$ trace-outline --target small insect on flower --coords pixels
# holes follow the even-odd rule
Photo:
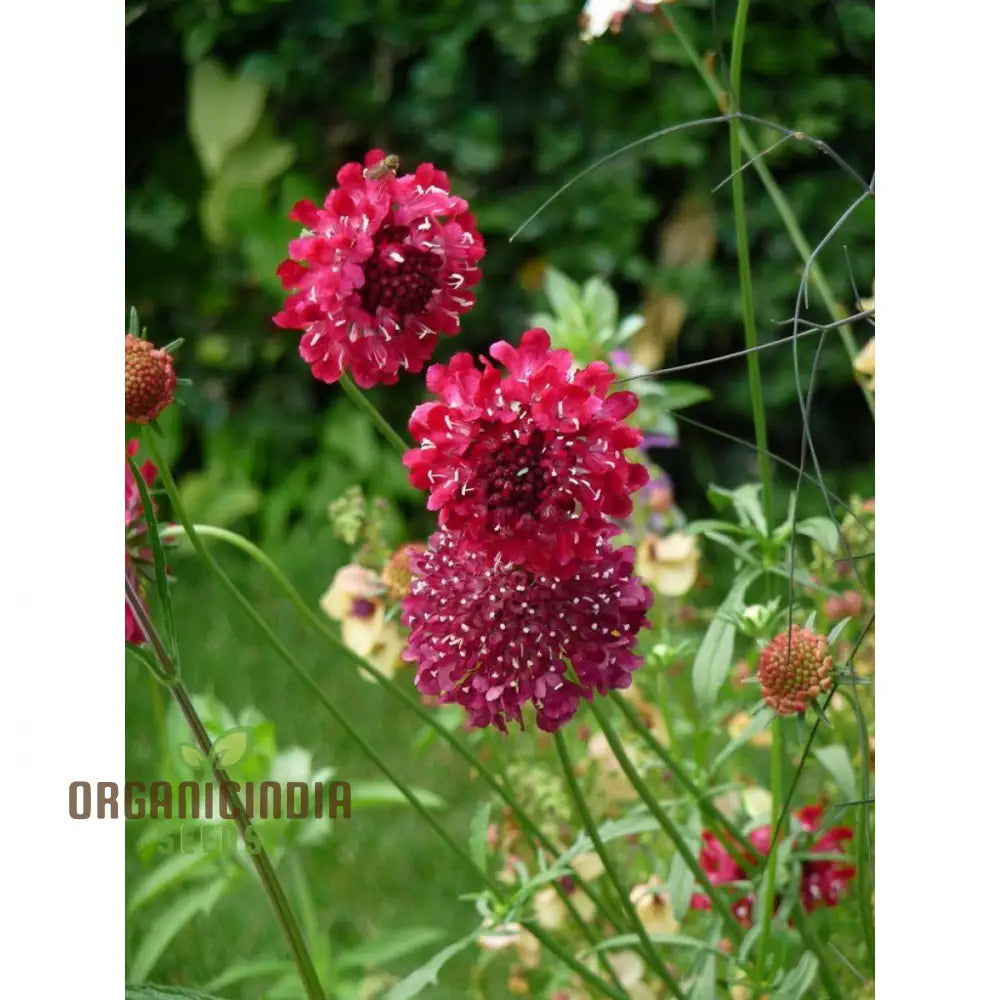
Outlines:
[[[395,174],[400,165],[399,157],[393,154],[388,154],[382,159],[368,167],[363,171],[363,176],[369,180],[378,180],[390,174]]]

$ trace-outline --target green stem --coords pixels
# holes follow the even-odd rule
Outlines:
[[[652,970],[666,985],[672,996],[684,997],[679,984],[670,973],[655,948],[631,901],[628,890],[620,880],[612,864],[610,856],[601,838],[595,821],[573,771],[572,762],[565,743],[565,736],[559,730],[555,734],[555,743],[570,794],[589,837],[628,919],[649,961]]]
[[[635,732],[662,761],[675,781],[692,796],[713,833],[725,844],[727,838],[749,857],[754,864],[763,865],[764,858],[755,847],[731,821],[727,818],[687,772],[684,767],[653,735],[633,707],[617,692],[613,692],[611,698],[621,711]],[[819,961],[819,973],[824,985],[832,1000],[841,1000],[842,993],[824,950],[813,934],[806,915],[796,908],[790,916],[794,924]]]
[[[757,944],[757,962],[759,969],[764,970],[770,936],[775,888],[779,832],[778,826],[781,818],[782,786],[782,755],[781,718],[776,717],[771,727],[772,739],[770,751],[771,841],[766,861],[761,928]]]
[[[745,341],[759,474],[762,485],[762,507],[768,533],[773,526],[772,486],[766,422],[759,358],[757,350],[758,341],[754,311],[748,236],[745,213],[740,130],[742,124],[734,117],[730,122],[730,149],[733,201],[736,233],[740,292]],[[749,0],[738,0],[731,54],[730,112],[739,111],[743,49]]]
[[[392,447],[402,456],[409,448],[402,438],[385,419],[360,388],[354,383],[349,374],[344,372],[339,379],[339,383],[349,398],[375,425]]]
[[[562,851],[534,822],[514,797],[467,747],[413,696],[408,694],[365,659],[348,647],[326,621],[313,611],[277,565],[256,545],[242,536],[226,529],[205,525],[192,525],[191,529],[198,535],[219,540],[236,547],[248,555],[265,570],[307,624],[322,636],[342,655],[367,674],[369,678],[402,703],[447,742],[468,766],[510,807],[522,829],[554,858]],[[591,886],[583,882],[580,887],[619,933],[625,929],[616,915]],[[182,525],[163,528],[160,537],[175,538],[188,534],[188,528]],[[593,932],[570,901],[569,910],[586,934]]]
[[[169,690],[206,760],[211,762],[212,770],[221,793],[226,796],[235,823],[245,844],[251,829],[251,824],[240,796],[225,771],[214,759],[211,740],[187,690],[146,612],[144,605],[126,578],[126,599],[148,639],[160,668],[153,673]],[[257,839],[254,849],[247,851],[287,943],[309,1000],[325,1000],[325,994],[293,912],[262,843]]]
[[[794,212],[760,154],[760,150],[743,125],[738,123],[739,140],[784,224],[792,242],[803,261],[807,262],[812,252]],[[707,69],[682,24],[675,13],[666,14],[661,4],[655,10],[673,32],[691,63],[716,101],[721,103],[725,93],[723,88]],[[847,314],[837,301],[818,261],[814,261],[811,268],[811,277],[827,310],[833,319],[843,319]],[[849,324],[838,327],[838,334],[851,362],[858,355],[858,347]],[[865,385],[858,383],[870,410],[874,416],[874,395]]]
[[[710,901],[712,907],[719,915],[737,941],[742,938],[743,930],[733,915],[725,900],[708,879],[676,824],[667,814],[636,770],[602,707],[595,699],[590,706],[619,764],[630,782],[674,845],[686,865]]]
[[[146,441],[150,451],[159,468],[159,473],[175,514],[181,522],[196,551],[206,566],[240,606],[273,648],[346,732],[349,737],[401,793],[473,873],[500,896],[500,887],[475,862],[433,815],[401,778],[391,768],[331,700],[323,689],[300,663],[213,557],[199,537],[185,510],[169,468],[160,452],[154,434],[146,434]]]
[[[162,481],[174,511],[196,551],[206,566],[236,601],[270,644],[362,751],[401,793],[444,842],[498,899],[502,898],[502,887],[486,872],[482,870],[353,726],[312,677],[299,663],[205,547],[182,504],[176,484],[152,434],[148,434],[145,439],[158,466]],[[540,929],[526,924],[526,929],[532,934],[561,961],[602,993],[616,1000],[627,1000],[624,994],[613,988]],[[248,551],[251,543],[246,542],[241,547]]]

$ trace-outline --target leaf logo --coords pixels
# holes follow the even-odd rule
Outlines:
[[[185,763],[196,771],[210,770],[214,767],[229,767],[239,762],[246,754],[249,742],[249,729],[245,727],[235,727],[222,734],[213,744],[207,756],[194,744],[181,744],[180,753]]]

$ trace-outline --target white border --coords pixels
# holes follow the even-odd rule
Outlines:
[[[1000,270],[996,122],[998,9],[990,3],[918,4],[885,0],[877,7],[877,223],[878,419],[876,428],[878,576],[876,834],[877,985],[883,1000],[926,996],[983,997],[995,994],[997,903],[997,733],[1000,714],[1000,658],[997,653],[997,408],[1000,397],[1000,325],[995,316]]]
[[[14,996],[122,997],[124,977],[124,823],[71,820],[67,814],[70,780],[122,780],[124,699],[122,567],[123,497],[122,342],[124,314],[124,29],[122,4],[55,2],[6,5],[0,19],[0,91],[3,95],[4,308],[0,421],[4,437],[0,522],[3,526],[3,746],[2,845],[5,922],[4,993]]]

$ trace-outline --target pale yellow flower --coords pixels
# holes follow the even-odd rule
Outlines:
[[[697,577],[700,553],[695,538],[681,531],[675,531],[663,537],[647,535],[638,546],[635,568],[637,573],[661,594],[674,597],[683,595],[692,587]]]
[[[656,994],[642,979],[645,969],[645,961],[634,951],[626,950],[609,954],[608,959],[627,995],[632,1000],[655,1000]]]
[[[639,920],[649,934],[672,934],[676,932],[679,925],[673,913],[670,897],[664,884],[654,875],[644,883],[637,884],[631,889],[629,897],[634,906]]]
[[[596,790],[606,800],[612,802],[622,802],[631,800],[637,796],[637,792],[621,767],[604,733],[596,733],[589,740],[587,746],[587,756],[596,764]],[[637,753],[631,748],[626,746],[625,753],[633,765],[637,765]]]
[[[537,918],[542,927],[548,930],[557,930],[564,924],[569,915],[568,909],[561,899],[555,886],[547,885],[534,896],[534,905]],[[583,892],[575,891],[572,894],[572,903],[584,922],[588,922],[595,916],[596,908],[592,900]]]
[[[862,383],[867,385],[869,389],[874,390],[875,384],[875,340],[873,336],[855,358],[853,364],[854,372]]]
[[[349,564],[337,572],[329,588],[320,600],[320,606],[327,615],[340,623],[342,641],[352,651],[365,658],[385,676],[391,677],[401,664],[401,655],[406,645],[406,636],[396,621],[386,621],[386,610],[383,598],[386,589],[376,573],[357,564]],[[361,671],[362,676],[371,681],[367,672]]]

